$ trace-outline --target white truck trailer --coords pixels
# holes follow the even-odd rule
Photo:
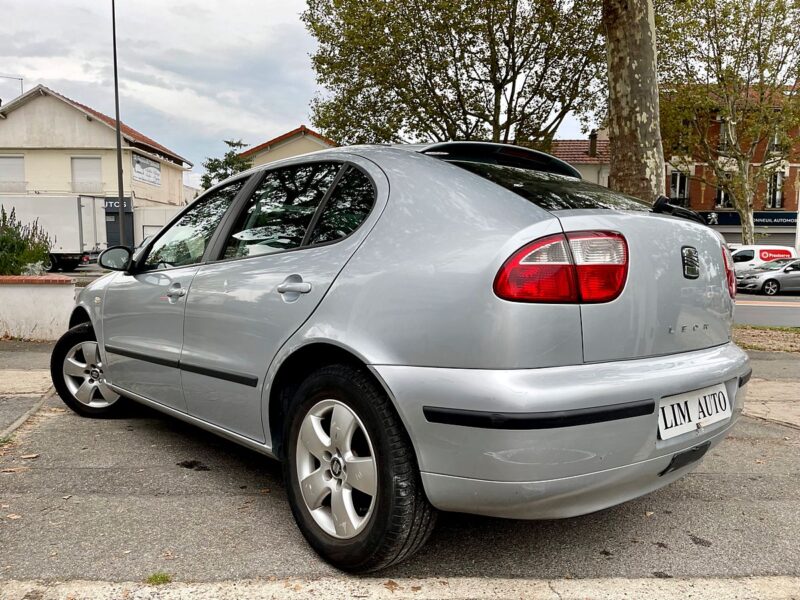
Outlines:
[[[37,220],[40,227],[49,235],[52,242],[51,252],[52,270],[62,269],[68,271],[89,260],[107,247],[105,208],[105,198],[81,195],[77,196],[56,196],[29,195],[25,196],[0,196],[0,203],[8,213],[14,208],[19,222],[28,223]]]

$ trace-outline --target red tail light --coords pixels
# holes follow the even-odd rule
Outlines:
[[[499,270],[494,282],[494,291],[497,296],[506,300],[543,303],[592,303],[607,302],[616,298],[622,292],[627,278],[628,258],[627,244],[623,236],[617,232],[587,231],[547,236],[526,245],[512,255]]]
[[[728,287],[729,292],[732,299],[736,297],[736,280],[732,257],[728,248],[724,244],[722,247],[723,260],[725,268]]]

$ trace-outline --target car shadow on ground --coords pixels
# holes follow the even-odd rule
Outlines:
[[[440,512],[437,525],[429,541],[418,555],[377,575],[391,577],[492,576],[515,577],[544,577],[612,575],[615,567],[611,563],[631,556],[663,552],[672,542],[663,536],[665,522],[656,528],[651,517],[658,512],[663,517],[672,511],[658,507],[661,492],[593,514],[569,519],[544,521],[519,521]],[[161,432],[181,441],[181,454],[187,457],[181,466],[196,470],[210,470],[209,476],[219,478],[219,484],[240,478],[243,490],[256,478],[260,484],[272,488],[271,501],[284,503],[286,519],[291,520],[280,463],[213,434],[144,406],[133,404],[126,415],[130,420],[147,419]],[[646,567],[641,576],[661,576],[660,569]],[[308,564],[309,571],[316,572],[326,567],[312,562]],[[224,470],[212,463],[224,457]],[[655,556],[651,564],[657,565],[659,560]],[[555,563],[550,559],[561,556]]]

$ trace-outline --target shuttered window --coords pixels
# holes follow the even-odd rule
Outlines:
[[[97,157],[71,157],[72,181],[72,187],[74,192],[101,192],[103,188],[101,166],[101,159]]]
[[[0,156],[0,192],[25,192],[26,188],[24,165],[24,158],[21,156]]]

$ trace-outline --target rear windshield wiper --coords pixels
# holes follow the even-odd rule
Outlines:
[[[657,198],[652,207],[652,212],[656,213],[665,214],[694,221],[706,225],[705,220],[696,212],[690,209],[675,205],[670,203],[670,199],[662,195]]]

